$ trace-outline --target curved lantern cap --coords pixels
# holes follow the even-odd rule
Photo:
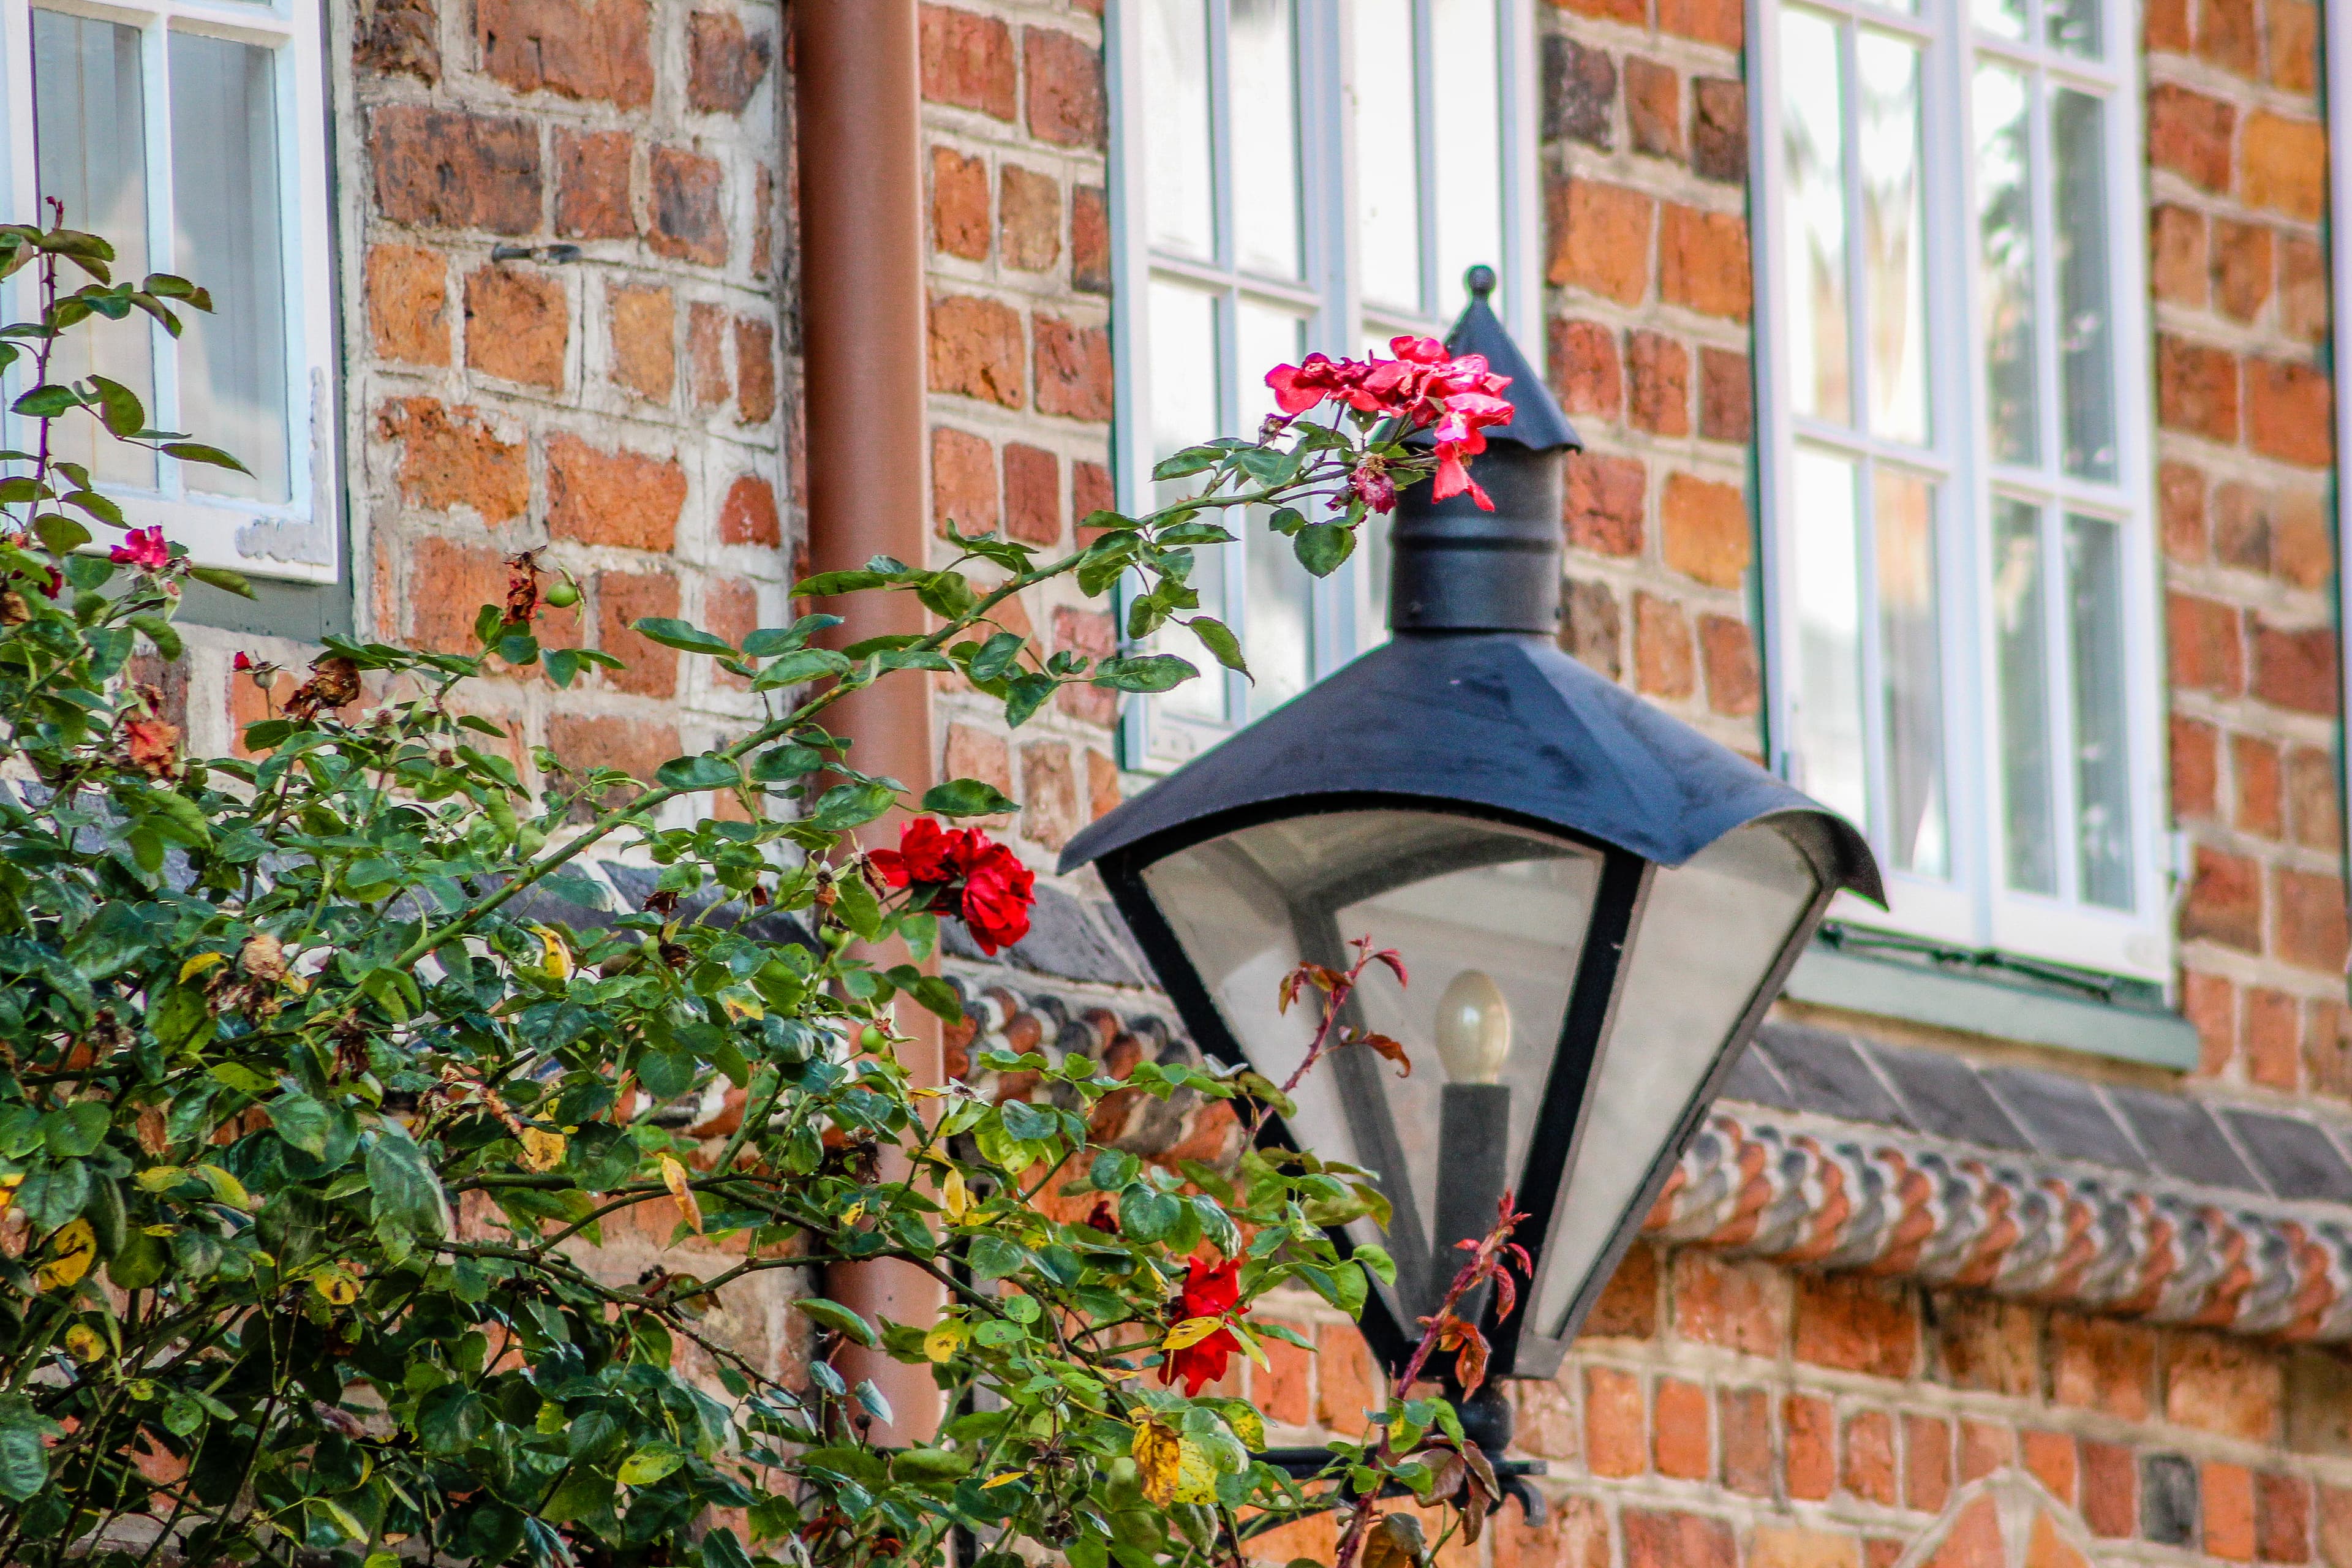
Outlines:
[[[1065,851],[1063,870],[1094,862],[1203,1048],[1284,1082],[1303,1058],[1316,1023],[1311,1005],[1276,1012],[1278,982],[1300,961],[1343,964],[1352,937],[1399,949],[1412,977],[1408,990],[1377,968],[1351,999],[1348,1022],[1399,1040],[1413,1062],[1406,1078],[1363,1048],[1338,1050],[1302,1082],[1282,1132],[1297,1148],[1376,1170],[1394,1212],[1387,1227],[1355,1220],[1349,1237],[1389,1248],[1399,1276],[1366,1313],[1366,1331],[1394,1366],[1455,1268],[1451,1242],[1486,1231],[1500,1191],[1515,1189],[1538,1265],[1523,1311],[1492,1327],[1496,1373],[1547,1376],[1655,1198],[1670,1167],[1834,893],[1882,896],[1875,862],[1853,827],[1743,759],[1593,673],[1541,637],[1502,634],[1398,636],[1090,826]]]

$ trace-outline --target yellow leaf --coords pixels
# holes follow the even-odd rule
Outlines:
[[[563,1162],[569,1142],[563,1134],[535,1127],[525,1127],[520,1137],[522,1151],[520,1163],[527,1171],[542,1173]]]
[[[1247,1356],[1261,1368],[1270,1371],[1270,1362],[1257,1336],[1236,1320],[1226,1325]]]
[[[1174,1431],[1149,1420],[1137,1426],[1130,1448],[1137,1468],[1139,1485],[1148,1500],[1160,1508],[1173,1503],[1182,1458],[1182,1440]]]
[[[1172,1496],[1175,1501],[1190,1503],[1212,1503],[1215,1501],[1216,1468],[1205,1451],[1191,1438],[1181,1439],[1179,1468]]]
[[[37,1288],[43,1290],[70,1288],[88,1273],[98,1252],[94,1232],[88,1219],[76,1219],[58,1232],[54,1239],[57,1255],[38,1270],[37,1277]]]
[[[968,1327],[960,1320],[944,1320],[925,1334],[923,1342],[924,1355],[932,1363],[943,1363],[951,1358],[968,1336]]]
[[[657,1158],[664,1184],[680,1208],[690,1229],[698,1236],[703,1232],[702,1215],[698,1201],[688,1184],[688,1175],[684,1166],[671,1155],[664,1154]]]
[[[351,1305],[356,1300],[360,1292],[359,1283],[351,1274],[340,1268],[326,1268],[313,1275],[310,1283],[319,1295],[331,1305],[340,1307]]]
[[[227,961],[227,954],[213,952],[195,954],[188,959],[179,970],[178,982],[184,984],[194,976]]]
[[[0,1177],[0,1215],[5,1215],[14,1203],[16,1191],[25,1180],[22,1173]]]
[[[1172,1327],[1162,1342],[1161,1348],[1168,1351],[1181,1350],[1198,1343],[1227,1326],[1224,1320],[1218,1317],[1194,1317],[1181,1321]]]
[[[572,956],[561,934],[550,926],[540,924],[529,928],[541,943],[541,967],[557,981],[570,978],[573,968]]]
[[[236,1178],[220,1166],[207,1163],[195,1165],[193,1173],[205,1182],[211,1190],[216,1201],[242,1210],[251,1210],[254,1205],[250,1194]]]
[[[961,1224],[973,1206],[970,1193],[960,1171],[950,1167],[941,1182],[942,1203],[951,1221]]]
[[[1011,1470],[993,1477],[983,1483],[982,1489],[989,1489],[1024,1479],[1028,1472],[1022,1470]]]
[[[65,1341],[68,1350],[77,1360],[86,1363],[95,1363],[104,1358],[108,1352],[104,1338],[88,1324],[77,1323],[67,1330]]]

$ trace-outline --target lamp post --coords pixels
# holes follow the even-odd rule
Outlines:
[[[1348,1003],[1351,1022],[1404,1043],[1414,1070],[1402,1077],[1367,1051],[1341,1050],[1308,1076],[1270,1137],[1378,1172],[1391,1222],[1353,1221],[1342,1240],[1382,1243],[1398,1263],[1395,1286],[1375,1288],[1362,1328],[1393,1374],[1453,1275],[1455,1241],[1486,1234],[1503,1190],[1514,1191],[1534,1266],[1520,1311],[1501,1321],[1484,1305],[1493,1376],[1549,1377],[1656,1198],[1675,1161],[1837,891],[1882,899],[1875,860],[1853,827],[1755,765],[1586,668],[1558,647],[1564,456],[1578,437],[1486,302],[1494,274],[1481,267],[1448,348],[1486,355],[1516,408],[1473,468],[1496,506],[1431,501],[1426,479],[1402,495],[1394,516],[1389,640],[1101,818],[1070,842],[1061,869],[1094,865],[1200,1046],[1282,1082],[1304,1057],[1313,1021],[1271,1005],[1280,976],[1304,960],[1343,966],[1344,942],[1361,934],[1402,953],[1412,989],[1375,967]],[[1491,1395],[1470,1413],[1490,1454],[1508,1443],[1509,1405]]]

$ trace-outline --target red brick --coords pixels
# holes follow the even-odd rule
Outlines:
[[[359,19],[353,51],[354,65],[361,73],[380,76],[410,75],[429,86],[441,80],[442,64],[438,40],[438,17],[432,0],[381,0]]]
[[[1087,421],[1108,422],[1113,412],[1113,377],[1109,334],[1107,328],[1080,326],[1041,313],[1034,321],[1037,412],[1056,415]]]
[[[2089,1409],[2129,1420],[2144,1419],[2149,1411],[2156,1363],[2156,1333],[2147,1326],[2061,1312],[2052,1314],[2049,1324],[2053,1401],[2060,1405]]]
[[[2022,1434],[2022,1452],[2026,1468],[2062,1502],[2071,1506],[2074,1502],[2078,1463],[2075,1439],[2064,1433],[2030,1429]]]
[[[2207,691],[2225,697],[2237,695],[2245,686],[2243,637],[2239,612],[2229,605],[2177,592],[2167,597],[2167,624],[2172,681],[2176,687]]]
[[[1622,1478],[1642,1475],[1646,1468],[1642,1384],[1639,1375],[1606,1367],[1587,1367],[1584,1379],[1585,1448],[1588,1468],[1596,1476]]]
[[[477,37],[484,71],[518,92],[548,91],[574,100],[608,101],[625,109],[650,104],[655,86],[651,50],[651,8],[646,0],[476,0]]]
[[[1039,174],[1009,163],[1000,172],[1000,220],[1002,256],[1007,267],[1040,273],[1051,269],[1061,258],[1061,215],[1060,184],[1051,174]]]
[[[760,624],[759,594],[756,584],[737,578],[706,579],[703,590],[703,613],[700,625],[738,647]],[[715,663],[709,667],[715,684],[730,689],[749,689],[750,680],[721,669]],[[734,797],[722,793],[715,798],[724,801]]]
[[[1909,1509],[1931,1513],[1941,1512],[1953,1487],[1953,1431],[1950,1422],[1932,1417],[1907,1414],[1903,1418],[1904,1469],[1904,1502]]]
[[[1711,586],[1728,588],[1739,586],[1750,560],[1751,534],[1748,511],[1740,486],[1700,479],[1680,472],[1669,474],[1660,501],[1663,556],[1668,566]]]
[[[2152,0],[2146,9],[2143,37],[2146,47],[2150,50],[2186,55],[2191,47],[2188,0]]]
[[[990,785],[1010,798],[1014,791],[1009,744],[1003,738],[960,722],[948,725],[942,758],[942,775],[947,779],[971,778]],[[1310,1415],[1300,1415],[1298,1424],[1306,1424]],[[1266,1341],[1269,1354],[1276,1341]]]
[[[773,47],[767,34],[748,34],[740,18],[729,12],[697,13],[689,17],[688,38],[689,69],[688,94],[689,106],[698,113],[740,114],[748,105],[769,68]]]
[[[2242,199],[2251,206],[2271,210],[2304,222],[2318,222],[2326,209],[2327,143],[2325,128],[2317,120],[2290,119],[2259,108],[2247,114],[2240,142],[2242,174]]]
[[[2206,479],[2202,471],[2186,463],[2168,461],[2159,465],[2158,478],[2160,525],[2166,556],[2172,561],[2193,564],[2206,558]]]
[[[2081,1511],[2093,1534],[2106,1539],[2128,1539],[2137,1532],[2137,1505],[2136,1462],[2132,1449],[2123,1445],[2095,1442],[2084,1439],[2076,1446],[2080,1468]]]
[[[2307,364],[2251,357],[2245,363],[2245,423],[2249,441],[2257,452],[2285,462],[2315,468],[2327,467],[2333,451],[2330,384],[2324,372]]]
[[[1748,172],[1748,116],[1745,82],[1736,79],[1699,77],[1693,79],[1692,170],[1702,178],[1744,185]]]
[[[431,398],[418,397],[390,402],[379,410],[377,428],[380,438],[403,444],[395,482],[404,503],[438,512],[467,508],[485,522],[495,526],[523,516],[530,505],[530,481],[526,443],[502,441],[479,410],[469,406],[449,408]]]
[[[1547,281],[1586,290],[1630,306],[1641,303],[1648,291],[1650,234],[1656,204],[1650,196],[1622,186],[1584,179],[1571,179],[1551,185],[1549,230],[1552,238]]]
[[[1607,48],[1589,47],[1570,35],[1554,34],[1544,40],[1542,68],[1547,137],[1580,142],[1604,152],[1612,145],[1613,121],[1618,90],[1618,68]],[[1634,61],[1628,60],[1629,95]]]
[[[2210,1555],[2235,1562],[2252,1561],[2256,1542],[2252,1476],[2242,1466],[2208,1461],[2199,1466],[2204,1551]]]
[[[1623,375],[1614,331],[1601,322],[1555,318],[1549,322],[1549,382],[1568,415],[1595,415],[1614,420],[1622,410],[1624,395]]]
[[[1776,1523],[1759,1523],[1752,1533],[1746,1568],[1864,1568],[1859,1541],[1851,1533]]]
[[[2238,363],[2229,352],[2161,333],[2158,336],[2158,400],[2159,422],[2163,426],[2225,444],[2234,443],[2238,438],[2240,408]]]
[[[2150,286],[2157,300],[2201,310],[2207,302],[2210,274],[2205,216],[2194,209],[2172,204],[2158,204],[2150,210]]]
[[[419,365],[446,366],[450,363],[450,326],[447,310],[446,258],[438,252],[407,246],[372,246],[367,252],[365,292],[373,348],[379,357]]]
[[[723,171],[718,161],[680,148],[656,147],[649,160],[652,223],[646,236],[646,245],[661,257],[714,268],[725,266],[730,245],[723,200]]]
[[[411,553],[407,584],[409,644],[425,652],[469,653],[480,651],[474,634],[475,618],[483,604],[502,602],[507,576],[503,552],[493,547],[469,545],[429,535],[415,542]]]
[[[734,395],[727,363],[726,345],[730,325],[724,307],[713,301],[695,301],[690,305],[687,341],[687,353],[689,392],[696,408],[714,408],[725,405]]]
[[[1019,312],[999,301],[973,297],[933,295],[929,310],[929,383],[930,390],[975,397],[1013,408],[1024,406],[1024,350]]]
[[[1567,538],[1570,546],[1609,555],[1630,556],[1641,553],[1644,534],[1643,519],[1646,470],[1639,458],[1572,452],[1569,457],[1566,489]]]
[[[2149,160],[2154,166],[2175,173],[2200,188],[2218,194],[2228,194],[2231,183],[2231,148],[2237,110],[2228,102],[2174,83],[2158,83],[2147,91],[2147,135]]]
[[[1645,0],[1554,0],[1555,4],[1579,15],[1644,26],[1649,19]]]
[[[1604,1506],[1597,1499],[1571,1496],[1552,1504],[1543,1526],[1530,1527],[1518,1503],[1507,1502],[1498,1516],[1494,1549],[1494,1568],[1608,1568],[1611,1560],[1609,1519]],[[1336,1562],[1336,1547],[1312,1557],[1318,1563]]]
[[[2176,816],[2184,819],[2212,819],[2218,816],[2218,731],[2206,721],[2174,715],[2170,720],[2169,755],[2171,773],[2171,798]]]
[[[1720,1434],[1722,1484],[1735,1491],[1765,1498],[1772,1494],[1773,1461],[1769,1393],[1763,1389],[1719,1390],[1717,1404],[1717,1418]]]
[[[1515,1447],[1545,1458],[1574,1459],[1581,1455],[1580,1420],[1570,1390],[1558,1378],[1550,1380],[1527,1380],[1506,1384],[1515,1409]]]
[[[2014,1463],[2018,1458],[2016,1434],[2008,1426],[1963,1418],[1959,1424],[1958,1481],[1964,1486]]]
[[[1751,717],[1760,708],[1760,675],[1753,638],[1746,623],[1735,617],[1704,615],[1699,617],[1698,629],[1709,707],[1715,712],[1728,717]]]
[[[1885,1411],[1862,1411],[1851,1415],[1843,1423],[1841,1484],[1848,1493],[1873,1502],[1893,1507],[1897,1501],[1894,1422]]]
[[[2236,785],[2234,825],[2240,831],[2275,839],[2284,834],[2284,807],[2280,751],[2276,744],[2255,737],[2240,735],[2231,737],[2232,770]]]
[[[1048,27],[1031,26],[1024,30],[1023,66],[1026,85],[1027,124],[1031,135],[1043,142],[1071,148],[1101,149],[1108,144],[1108,112],[1100,52],[1076,36]]]
[[[1627,1508],[1621,1514],[1625,1568],[1737,1568],[1738,1555],[1732,1527],[1723,1520],[1675,1510]]]
[[[2182,1014],[2199,1031],[2200,1042],[2200,1062],[2198,1072],[2210,1078],[2224,1072],[2235,1054],[2236,1037],[2237,996],[2235,988],[2225,977],[2184,967],[2181,983]]]
[[[2317,244],[2309,238],[2290,235],[2281,237],[2277,247],[2280,268],[2277,323],[2280,331],[2287,336],[2316,344],[2326,338],[2330,318],[2325,254]],[[2292,4],[2294,0],[2273,0],[2273,16],[2281,4]]]
[[[1024,836],[1049,850],[1057,852],[1089,817],[1082,814],[1069,746],[1055,740],[1019,747],[1021,768],[1022,830]]]
[[[1690,434],[1690,363],[1688,352],[1679,341],[1662,334],[1637,330],[1627,334],[1627,364],[1630,396],[1627,413],[1630,424],[1658,436],[1681,437]]]
[[[727,491],[718,520],[718,535],[722,544],[746,544],[776,547],[782,543],[781,524],[772,489],[765,479],[749,473],[737,479]]]
[[[2255,20],[2253,0],[2202,0],[2198,11],[2195,47],[2197,55],[2209,64],[2251,79],[2258,73],[2262,42]]]
[[[1310,1351],[1267,1335],[1262,1341],[1268,1365],[1251,1373],[1251,1397],[1269,1421],[1298,1427],[1310,1425],[1313,1418],[1310,1379],[1314,1358]],[[1296,1331],[1303,1325],[1287,1324]]]
[[[469,367],[497,378],[556,389],[564,384],[568,344],[569,302],[565,283],[558,277],[493,263],[471,273],[466,280],[467,361]]]
[[[1073,462],[1071,481],[1073,517],[1081,520],[1101,511],[1116,511],[1116,496],[1109,470],[1104,465],[1081,460]]]
[[[678,754],[678,739],[675,727],[649,722],[640,718],[557,714],[548,720],[549,745],[568,767],[583,773],[596,767],[617,768],[641,780],[650,780],[661,763]]]
[[[1014,119],[1017,70],[1009,28],[1004,22],[942,5],[924,5],[920,12],[921,91],[929,101],[976,110],[1007,122]]]
[[[1803,1274],[1796,1279],[1794,1355],[1798,1361],[1882,1377],[1903,1378],[1912,1374],[1918,1360],[1919,1329],[1916,1309],[1907,1289],[1899,1283],[1853,1276]]]
[[[2331,628],[2292,629],[2276,626],[2258,616],[2253,629],[2253,695],[2276,707],[2324,716],[2334,714],[2336,700],[2336,644]]]
[[[2269,1349],[2220,1334],[2178,1331],[2168,1336],[2164,1358],[2166,1387],[2164,1415],[2171,1422],[2248,1442],[2274,1442],[2283,1392],[2281,1366]]]
[[[1051,451],[1020,443],[1007,443],[1003,452],[1003,489],[1006,529],[1012,537],[1031,543],[1052,546],[1061,539],[1060,474],[1058,458]]]
[[[774,329],[769,321],[760,316],[740,315],[734,320],[737,378],[738,423],[746,426],[765,424],[774,416],[777,405]]]
[[[2317,1486],[2317,1514],[2316,1541],[2321,1559],[2331,1568],[2352,1568],[2352,1490],[2323,1483]]]
[[[2274,574],[2291,585],[2307,591],[2315,591],[2328,584],[2335,568],[2333,535],[2327,505],[2319,491],[2297,488],[2273,492],[2271,509],[2271,568]]]
[[[1710,1404],[1705,1386],[1669,1377],[1660,1377],[1654,1390],[1653,1419],[1654,1460],[1659,1475],[1703,1481],[1712,1475]]]
[[[2318,34],[2318,6],[2305,0],[2270,0],[2263,7],[2267,27],[2271,84],[2289,93],[2311,94],[2317,87]]]
[[[2338,795],[2334,759],[2326,750],[2298,746],[2289,752],[2285,769],[2285,795],[2290,833],[2294,842],[2303,847],[2333,853],[2341,847],[2342,812]]]
[[[599,647],[625,661],[623,669],[603,671],[603,683],[610,689],[656,698],[671,698],[677,691],[678,654],[630,629],[639,618],[676,618],[681,604],[677,580],[667,573],[639,574],[604,572],[595,576]]]
[[[2256,1476],[2255,1507],[2258,1560],[2270,1563],[2300,1564],[2311,1561],[2312,1489],[2309,1482],[2298,1477],[2267,1472]]]
[[[1634,151],[1681,162],[1686,154],[1682,111],[1681,76],[1670,66],[1631,54],[1623,61],[1623,90],[1627,127]],[[1606,137],[1607,117],[1605,102],[1600,118],[1602,138]],[[1610,63],[1606,51],[1591,50],[1604,68]],[[1603,139],[1586,138],[1604,146]]]
[[[626,450],[603,452],[573,436],[560,433],[548,439],[548,522],[551,534],[592,543],[667,552],[671,547],[688,489],[684,470],[675,458],[655,457]]]
[[[2278,868],[2273,878],[2276,914],[2275,957],[2294,966],[2336,976],[2344,972],[2347,948],[2347,912],[2343,882],[2336,875]]]
[[[1940,1379],[1955,1388],[1988,1392],[2013,1397],[2037,1398],[2042,1392],[2042,1348],[2037,1314],[2031,1308],[1982,1296],[1959,1296],[1938,1300],[1936,1314],[1937,1351]]]
[[[636,233],[631,193],[634,143],[627,132],[578,132],[559,129],[555,140],[556,190],[555,232],[572,238],[630,238]]]
[[[2215,488],[2212,498],[2213,556],[2223,564],[2257,573],[2268,572],[2271,550],[2271,514],[2264,492],[2238,481],[2225,481]]]
[[[983,157],[964,157],[950,147],[934,146],[931,150],[931,214],[933,243],[942,252],[971,260],[986,260],[990,246],[990,201],[987,165]]]
[[[1613,589],[1605,582],[1570,579],[1565,584],[1559,641],[1565,651],[1613,681],[1622,676],[1622,615]]]
[[[2298,1087],[2302,1037],[2300,1003],[2294,996],[2260,987],[2248,987],[2245,993],[2244,1045],[2248,1079],[2260,1086],[2291,1091]]]
[[[2352,1016],[2341,1002],[2315,1001],[2308,1006],[2302,1047],[2305,1077],[2313,1093],[2338,1100],[2352,1098]]]
[[[2264,226],[2216,218],[2212,229],[2212,268],[2214,306],[2223,314],[2244,323],[2256,319],[2272,294],[2275,271],[2272,229]]]
[[[968,534],[995,531],[1000,521],[997,466],[993,447],[985,437],[952,428],[934,426],[931,437],[932,507],[934,522],[943,524],[952,520],[961,532]]]
[[[1778,1356],[1788,1333],[1790,1307],[1788,1274],[1768,1264],[1727,1258],[1701,1251],[1685,1250],[1674,1254],[1672,1268],[1675,1330],[1679,1338],[1760,1356]]]
[[[1671,700],[1687,699],[1696,689],[1691,627],[1679,604],[1637,590],[1634,598],[1634,644],[1637,689],[1646,695]]]
[[[1580,1336],[1646,1339],[1656,1334],[1659,1311],[1659,1273],[1655,1251],[1638,1243],[1627,1250],[1580,1329]]]
[[[1981,1495],[1961,1510],[1932,1555],[1927,1559],[1924,1568],[2002,1568],[2007,1559],[2002,1541],[1998,1502],[1993,1495]]]
[[[1714,347],[1700,348],[1700,434],[1709,439],[1743,444],[1753,438],[1753,379],[1747,355]]]
[[[2249,858],[2201,845],[2195,852],[2195,875],[2179,922],[2183,940],[2208,940],[2251,953],[2262,952],[2262,894],[2259,865]]]
[[[1113,656],[1117,650],[1116,626],[1108,613],[1057,605],[1053,614],[1054,652],[1072,651],[1097,662]],[[1116,693],[1088,685],[1065,686],[1055,696],[1060,710],[1084,721],[1108,727],[1117,721],[1118,702]]]
[[[1107,752],[1087,747],[1085,752],[1087,779],[1089,820],[1098,820],[1122,803],[1123,792],[1118,763]]]
[[[1108,295],[1110,290],[1110,257],[1107,195],[1102,186],[1074,186],[1071,195],[1071,226],[1072,287],[1080,291]]]
[[[1819,1501],[1829,1497],[1836,1483],[1834,1420],[1827,1400],[1791,1394],[1783,1399],[1783,1419],[1786,1429],[1785,1482],[1790,1498]]]
[[[1659,288],[1661,300],[1703,314],[1745,322],[1751,308],[1751,278],[1746,222],[1739,215],[1708,211],[1668,202],[1662,207],[1659,243]],[[1675,0],[1661,0],[1662,7]]]
[[[1382,1379],[1360,1334],[1350,1325],[1328,1325],[1318,1334],[1318,1415],[1321,1424],[1343,1436],[1360,1436],[1368,1428],[1367,1412],[1380,1409],[1384,1397]]]
[[[613,350],[612,379],[649,401],[667,405],[674,393],[676,379],[676,315],[672,292],[666,287],[615,287],[606,295]]]
[[[520,235],[536,230],[541,219],[542,180],[538,128],[531,121],[484,117],[409,104],[380,106],[372,115],[369,156],[379,210],[393,222],[425,227],[488,230],[492,233]]]
[[[1744,10],[1735,0],[1657,0],[1657,26],[1661,31],[1737,52],[1743,45]]]

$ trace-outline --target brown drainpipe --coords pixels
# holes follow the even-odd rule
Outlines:
[[[925,291],[918,0],[801,0],[793,8],[804,368],[808,539],[813,571],[855,568],[877,552],[920,563],[928,552]],[[895,777],[918,795],[934,783],[934,737],[928,679],[909,671],[845,698],[827,716],[834,731],[853,741],[848,758],[861,772]],[[921,1325],[935,1321],[945,1300],[942,1287],[910,1265],[886,1262],[829,1268],[825,1292],[866,1315]],[[848,1378],[870,1377],[892,1406],[894,1421],[875,1427],[874,1441],[896,1444],[927,1441],[941,1422],[940,1396],[927,1367],[908,1367],[850,1345],[835,1361]],[[834,634],[836,646],[873,636],[929,630],[911,594],[864,594],[820,606],[846,619]],[[902,1058],[919,1085],[943,1081],[938,1024],[909,1002],[899,1006],[899,1026],[916,1038]]]

